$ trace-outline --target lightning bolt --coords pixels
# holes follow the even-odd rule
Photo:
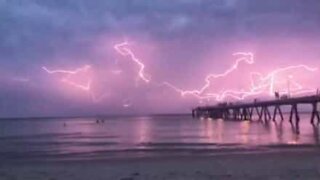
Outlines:
[[[262,87],[263,85],[267,85],[269,88],[269,94],[272,96],[275,90],[275,81],[278,74],[288,71],[298,69],[305,69],[305,70],[310,72],[314,72],[318,70],[318,68],[314,67],[310,67],[306,65],[300,64],[301,65],[290,66],[282,68],[277,69],[269,73],[267,76],[263,77],[261,73],[255,72],[251,73],[252,78],[255,75],[262,77],[260,79],[262,83]],[[297,87],[297,90],[302,90],[303,88],[303,86],[293,80],[292,83],[293,84]],[[253,88],[256,89],[260,88],[260,86],[255,87],[253,84]],[[292,80],[292,77],[291,78]]]
[[[224,78],[240,68],[240,64],[244,63],[250,65],[255,64],[255,58],[253,53],[249,52],[237,52],[232,55],[236,58],[234,63],[227,69],[221,73],[217,74],[207,74],[204,79],[205,84],[199,88],[191,90],[185,90],[167,81],[161,83],[153,82],[155,84],[167,87],[178,93],[181,97],[192,96],[200,100],[209,100],[213,99],[216,101],[222,101],[228,98],[239,100],[242,100],[251,96],[255,96],[265,94],[272,97],[277,85],[285,84],[287,82],[282,82],[278,80],[282,73],[284,73],[301,69],[305,70],[309,72],[314,72],[318,70],[318,68],[308,66],[303,64],[284,67],[282,68],[278,68],[265,75],[258,72],[250,72],[250,81],[249,88],[246,90],[227,89],[219,92],[209,92],[209,88],[213,86],[213,80],[220,78]],[[96,96],[92,91],[92,80],[89,78],[88,82],[84,84],[80,84],[70,80],[70,76],[83,72],[87,72],[92,66],[86,65],[82,67],[74,70],[67,70],[61,69],[55,70],[51,70],[45,67],[41,68],[49,74],[62,74],[66,75],[60,80],[63,82],[88,92],[94,102],[99,102],[110,95],[109,93],[105,93],[100,96]],[[146,83],[150,84],[151,80],[145,73],[146,66],[134,53],[129,47],[129,43],[126,41],[113,46],[116,52],[125,57],[129,57],[139,68],[137,75],[137,77]],[[291,75],[290,77],[290,84],[293,85],[291,94],[296,95],[315,92],[315,89],[307,88],[303,87],[303,85],[298,83]],[[115,70],[111,72],[115,75],[119,75],[123,71],[119,70]],[[122,106],[127,107],[131,106],[131,103],[126,103]],[[254,77],[258,77],[258,82],[255,82]],[[281,93],[290,93],[287,91],[281,91]]]
[[[93,68],[89,65],[85,65],[82,67],[78,68],[74,70],[67,70],[63,69],[51,70],[43,65],[42,69],[49,74],[61,74],[65,75],[61,80],[61,82],[65,83],[86,92],[90,95],[91,100],[95,103],[101,102],[102,101],[110,96],[110,92],[106,92],[98,96],[92,90],[92,79],[88,77],[88,81],[84,84],[77,83],[73,81],[69,80],[72,75],[76,75],[83,72],[88,72],[88,71]]]
[[[278,84],[276,81],[278,74],[286,72],[292,70],[303,69],[310,72],[314,72],[318,70],[318,68],[305,65],[301,64],[300,65],[290,66],[282,68],[277,69],[264,76],[260,73],[256,72],[251,72],[251,87],[248,91],[243,90],[239,91],[240,90],[226,90],[219,93],[203,93],[212,85],[211,80],[213,79],[226,77],[227,76],[238,68],[240,63],[244,61],[248,64],[254,64],[254,57],[253,53],[249,53],[239,52],[232,55],[241,55],[242,57],[236,60],[234,64],[228,69],[224,73],[218,74],[210,74],[206,76],[205,80],[206,84],[202,87],[198,89],[194,90],[185,90],[178,88],[174,85],[164,81],[163,85],[170,87],[172,89],[181,95],[181,96],[192,95],[201,100],[206,99],[208,100],[213,98],[217,101],[222,101],[229,97],[233,99],[239,100],[243,100],[250,96],[254,96],[263,94],[267,94],[272,96],[275,91],[275,85]],[[300,84],[292,79],[291,83],[296,87],[292,91],[292,95],[296,95],[315,92],[315,89],[306,89]],[[260,77],[260,82],[256,86],[252,77],[256,75]],[[268,92],[265,92],[265,88],[269,88]],[[280,93],[290,93],[285,91]]]
[[[305,70],[310,72],[314,72],[318,70],[318,68],[311,67],[304,65],[298,65],[294,66],[290,66],[282,68],[279,68],[271,72],[270,73],[263,77],[262,74],[255,72],[250,74],[253,75],[258,75],[262,78],[260,78],[260,83],[257,84],[259,85],[254,85],[253,80],[253,78],[251,79],[252,83],[252,87],[247,91],[234,91],[230,90],[224,91],[221,95],[217,94],[207,94],[207,96],[211,97],[215,97],[217,101],[221,101],[228,97],[239,100],[243,100],[248,97],[257,95],[266,94],[273,96],[275,89],[276,84],[279,84],[276,82],[277,76],[281,73],[283,73],[292,70],[301,69],[305,69]],[[300,84],[292,79],[292,83],[295,87],[292,91],[292,95],[296,95],[310,93],[315,92],[315,89],[307,89],[305,88]],[[286,91],[279,92],[288,94],[290,92]],[[267,93],[265,90],[266,88],[269,89]]]
[[[265,94],[272,96],[275,90],[275,86],[280,83],[276,81],[279,74],[287,71],[299,69],[304,69],[311,72],[314,72],[318,70],[318,68],[310,67],[306,65],[301,64],[301,65],[290,66],[282,68],[277,69],[264,76],[260,73],[254,72],[251,73],[251,88],[248,90],[227,90],[217,93],[211,92],[205,93],[212,84],[212,80],[226,77],[233,72],[238,69],[241,63],[246,63],[250,65],[255,63],[254,54],[250,52],[237,52],[232,55],[238,57],[235,61],[233,65],[222,73],[218,74],[208,74],[205,78],[205,84],[198,89],[190,90],[184,90],[166,81],[159,84],[168,87],[172,89],[178,93],[183,97],[189,95],[191,95],[201,100],[206,99],[214,99],[217,101],[221,101],[229,97],[238,100],[242,100],[250,96]],[[124,56],[130,56],[133,61],[139,65],[140,69],[138,76],[143,80],[148,83],[151,81],[147,78],[144,72],[146,66],[137,58],[132,50],[128,47],[129,43],[124,41],[123,43],[117,44],[113,47],[117,50],[117,52]],[[292,90],[292,94],[295,95],[312,92],[316,91],[313,89],[306,89],[300,84],[292,79],[291,83],[296,87]],[[260,78],[260,82],[256,86],[253,80],[253,75],[258,75]],[[268,88],[268,92],[264,90]]]
[[[233,56],[241,56],[240,58],[236,59],[235,63],[228,69],[222,73],[218,74],[210,74],[206,76],[205,81],[205,85],[199,89],[191,90],[183,90],[179,88],[168,82],[165,82],[162,84],[171,88],[177,92],[182,96],[191,95],[195,96],[198,98],[203,99],[215,97],[217,100],[221,99],[219,94],[210,93],[209,96],[202,96],[202,95],[211,85],[211,80],[213,79],[222,78],[227,76],[234,71],[237,70],[241,62],[244,62],[248,64],[253,64],[254,62],[254,54],[250,52],[236,52],[238,53],[234,53]],[[227,93],[228,92],[224,92],[223,94]]]
[[[282,68],[279,68],[271,72],[264,77],[263,77],[261,73],[259,73],[255,72],[251,73],[251,77],[253,77],[253,75],[257,75],[261,77],[259,85],[254,85],[253,78],[251,78],[252,84],[252,86],[250,90],[246,92],[247,91],[225,91],[219,100],[223,100],[226,96],[231,96],[236,99],[241,100],[242,100],[249,96],[258,95],[264,93],[268,93],[271,97],[275,91],[275,87],[278,83],[276,82],[277,76],[281,73],[287,72],[287,71],[299,69],[303,69],[310,72],[314,72],[318,70],[318,68],[312,67],[310,67],[306,65],[296,65],[294,66],[290,66]],[[292,95],[296,95],[315,92],[315,89],[305,89],[302,85],[292,79],[292,83],[295,87],[292,91]],[[263,91],[265,88],[269,88],[268,92]],[[279,92],[288,94],[290,92],[286,91]],[[237,96],[237,94],[239,95],[241,96]]]
[[[69,77],[70,79],[71,75],[75,75],[82,72],[87,72],[91,67],[90,65],[86,65],[82,67],[75,70],[65,70],[61,69],[55,70],[49,70],[47,67],[43,66],[42,69],[49,74],[66,74],[66,76],[61,79],[61,81],[68,84],[85,91],[90,91],[91,89],[92,80],[90,79],[88,80],[86,84],[80,84],[69,80]]]
[[[129,44],[128,42],[124,42],[119,44],[114,45],[114,48],[120,55],[125,56],[129,56],[133,62],[134,62],[139,66],[139,70],[138,74],[139,78],[141,78],[144,82],[149,83],[151,79],[147,77],[147,76],[144,71],[145,71],[145,65],[139,60],[128,46],[129,46]]]

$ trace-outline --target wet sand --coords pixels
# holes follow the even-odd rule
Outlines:
[[[256,152],[213,155],[201,155],[197,154],[188,156],[170,157],[127,158],[103,160],[63,161],[55,162],[29,162],[1,163],[0,168],[0,179],[5,180],[98,180],[193,180],[226,179],[275,179],[286,179],[290,180],[297,179],[320,179],[320,152],[318,148],[307,149],[277,151],[267,152]]]

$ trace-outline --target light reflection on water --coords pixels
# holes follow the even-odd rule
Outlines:
[[[188,116],[157,116],[155,117],[138,117],[116,118],[107,118],[104,122],[97,123],[95,119],[86,118],[74,119],[40,120],[10,120],[0,121],[0,153],[4,153],[19,154],[36,152],[44,155],[48,154],[63,153],[88,153],[108,151],[135,150],[153,149],[154,150],[182,148],[183,149],[215,149],[227,146],[248,146],[302,144],[319,144],[319,128],[312,126],[309,122],[308,116],[302,118],[299,128],[299,133],[288,121],[263,123],[256,121],[251,122],[247,121],[225,121],[221,119],[216,120],[208,119],[193,119]]]

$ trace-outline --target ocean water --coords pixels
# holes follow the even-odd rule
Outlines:
[[[111,117],[99,122],[94,118],[56,119],[38,119],[0,120],[0,160],[4,161],[17,160],[59,160],[96,159],[120,157],[154,156],[159,155],[203,154],[208,153],[228,153],[240,149],[266,149],[275,146],[288,146],[319,145],[319,128],[312,126],[309,122],[309,116],[303,117],[299,127],[299,131],[286,120],[281,123],[278,119],[277,123],[273,122],[265,123],[258,121],[230,121],[206,119],[194,119],[189,116],[148,116],[144,117]]]

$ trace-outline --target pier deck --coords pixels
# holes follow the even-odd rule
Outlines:
[[[274,121],[276,120],[278,113],[282,121],[284,119],[283,114],[281,108],[283,106],[290,106],[290,114],[289,121],[293,123],[293,118],[298,125],[300,119],[300,115],[299,111],[298,106],[304,104],[310,104],[312,108],[311,117],[311,122],[313,125],[316,117],[319,125],[320,121],[320,118],[318,110],[318,104],[320,101],[320,95],[314,95],[312,96],[308,96],[292,98],[283,99],[279,99],[264,101],[258,101],[243,103],[236,103],[238,104],[230,103],[221,103],[217,105],[213,106],[206,106],[198,107],[192,110],[193,117],[210,117],[215,119],[220,118],[226,119],[245,120],[252,120],[255,111],[259,118],[257,119],[267,121],[272,119]],[[271,114],[270,109],[274,110],[273,111],[273,117]]]

